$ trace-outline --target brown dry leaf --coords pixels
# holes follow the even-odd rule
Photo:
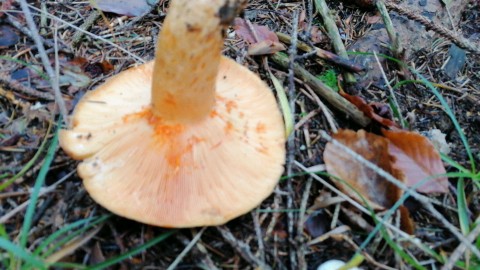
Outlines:
[[[335,184],[345,193],[354,199],[363,204],[361,197],[365,198],[370,206],[374,209],[379,210],[391,207],[400,197],[402,193],[400,189],[357,160],[340,148],[329,142],[326,146],[323,157],[327,168],[328,173],[342,180],[335,179]],[[396,178],[402,181],[404,177],[403,173],[394,166],[394,159],[389,153],[389,144],[388,140],[380,136],[360,130],[357,132],[350,130],[340,130],[332,136],[336,140],[354,151],[364,158],[375,164],[379,167],[388,172]]]
[[[417,133],[408,131],[391,131],[383,130],[382,133],[390,142],[390,154],[396,157],[395,165],[398,169],[402,170],[406,177],[406,184],[411,187],[433,175],[445,174],[446,172],[438,152],[430,141],[425,137]],[[448,179],[446,176],[428,180],[423,184],[415,189],[424,193],[444,193],[448,192]]]
[[[244,19],[240,18],[235,18],[234,25],[235,33],[240,37],[250,44],[248,52],[249,55],[256,55],[271,54],[275,53],[279,51],[285,50],[285,46],[280,42],[276,34],[270,30],[266,26],[262,26],[257,24],[251,24],[250,28],[248,24]]]
[[[350,95],[344,92],[345,91],[340,91],[339,94],[346,99],[351,103],[354,105],[368,117],[386,127],[388,127],[391,129],[399,130],[400,126],[396,123],[395,122],[376,113],[375,110],[380,105],[377,103],[371,104],[367,104],[367,102],[363,99],[361,97]]]
[[[311,41],[315,44],[317,44],[325,40],[326,40],[326,35],[323,34],[323,33],[318,26],[313,26],[310,31]]]
[[[273,42],[269,40],[263,40],[265,41],[258,42],[250,45],[248,49],[248,55],[261,55],[272,54],[285,49],[284,45],[278,42]]]

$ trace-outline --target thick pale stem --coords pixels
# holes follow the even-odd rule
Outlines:
[[[169,122],[184,123],[194,122],[204,118],[211,112],[215,101],[215,85],[223,44],[223,38],[222,33],[223,25],[221,13],[229,4],[230,0],[172,0],[158,40],[155,62],[152,89],[152,104],[154,114]]]

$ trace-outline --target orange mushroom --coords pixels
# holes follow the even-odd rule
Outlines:
[[[72,158],[82,160],[77,169],[86,189],[95,201],[116,214],[145,223],[165,227],[189,227],[222,224],[251,210],[270,194],[282,173],[285,156],[284,144],[285,140],[283,121],[274,97],[267,85],[246,68],[222,56],[223,39],[222,32],[225,22],[224,13],[233,10],[240,1],[224,0],[172,0],[160,34],[154,61],[127,70],[111,78],[101,86],[85,95],[78,104],[72,117],[73,129],[61,131],[60,138],[61,146]]]

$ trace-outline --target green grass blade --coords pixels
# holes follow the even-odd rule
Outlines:
[[[467,169],[457,162],[448,156],[444,154],[440,153],[440,155],[443,161],[447,163],[451,166],[462,172],[469,173],[471,173],[470,170]]]
[[[58,131],[57,129],[48,150],[44,161],[41,167],[38,175],[35,182],[34,188],[31,194],[30,198],[30,202],[27,208],[23,224],[20,233],[20,247],[25,248],[27,243],[28,235],[31,225],[39,195],[40,189],[43,185],[47,174],[50,168],[51,163],[53,160],[58,143]]]
[[[384,54],[378,54],[376,55],[394,62],[408,69],[420,79],[419,81],[427,87],[436,97],[438,99],[444,110],[452,121],[457,132],[467,153],[471,166],[471,171],[476,174],[476,166],[475,159],[473,155],[469,144],[464,132],[455,116],[455,115],[444,98],[443,97],[433,84],[417,71],[409,66],[403,62],[397,59]],[[374,53],[362,52],[348,52],[348,54],[355,55],[374,56]],[[412,82],[411,80],[406,82]]]
[[[438,99],[443,107],[443,108],[452,121],[459,136],[463,144],[469,158],[471,166],[471,171],[476,173],[476,163],[469,144],[464,132],[450,107],[447,102],[434,86],[428,80],[415,70],[411,68],[409,68],[415,75],[419,77]]]
[[[76,231],[72,232],[71,232],[64,230],[62,232],[63,234],[67,234],[67,236],[63,238],[50,247],[50,248],[41,254],[41,257],[44,258],[48,257],[60,247],[67,243],[74,238],[81,234],[85,232],[94,226],[101,223],[105,221],[109,216],[103,216],[84,227]],[[60,237],[62,234],[58,234],[56,238]]]
[[[113,258],[107,260],[103,262],[93,266],[87,268],[87,269],[92,270],[97,270],[104,269],[137,254],[155,245],[164,240],[176,232],[178,230],[171,230],[167,232],[166,232],[142,245],[133,249],[132,250]]]
[[[4,267],[6,269],[8,268],[7,265],[12,264],[14,264],[15,259],[12,252],[8,252],[8,257],[4,255],[2,258],[1,263]],[[0,224],[0,238],[2,238],[8,241],[9,241],[9,236],[3,224]],[[6,259],[10,259],[10,261],[9,261]]]
[[[464,235],[468,235],[470,231],[470,222],[468,216],[468,210],[465,192],[465,188],[464,179],[462,178],[461,177],[457,183],[457,203],[459,219],[460,227],[461,230]]]
[[[428,270],[424,266],[420,265],[418,261],[413,257],[404,251],[402,247],[393,241],[386,231],[384,227],[383,226],[381,230],[380,231],[383,238],[387,243],[395,252],[397,254],[412,267],[416,269],[424,270]]]
[[[74,263],[62,262],[56,262],[58,263],[51,264],[50,267],[54,267],[58,269],[73,269],[78,270],[85,269],[86,267],[85,265],[81,264]]]
[[[100,217],[92,217],[80,220],[67,225],[58,230],[45,239],[33,252],[34,255],[39,255],[47,246],[51,244],[56,240],[63,235],[67,235],[69,236],[58,242],[42,254],[40,257],[44,258],[47,256],[57,248],[85,231],[109,218],[112,215],[107,215]],[[85,224],[89,224],[88,225],[79,230],[72,233],[75,228],[85,225]]]
[[[35,256],[26,252],[24,248],[20,247],[9,241],[3,238],[0,238],[0,249],[3,249],[13,254],[14,254],[15,257],[19,258],[35,267],[42,269],[46,269],[46,265],[38,258]]]

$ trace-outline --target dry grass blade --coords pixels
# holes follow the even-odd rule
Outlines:
[[[73,239],[63,247],[62,248],[45,259],[46,262],[50,263],[54,263],[69,255],[74,253],[77,249],[81,247],[97,234],[101,229],[103,225],[101,225],[96,228],[92,230],[85,235],[78,236]]]

